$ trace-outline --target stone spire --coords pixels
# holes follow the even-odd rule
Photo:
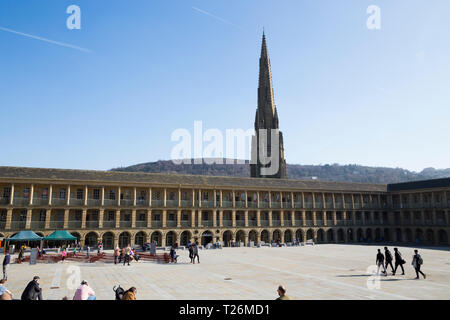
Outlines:
[[[251,177],[282,178],[286,178],[286,164],[284,158],[284,151],[282,134],[279,130],[279,126],[278,115],[274,100],[273,86],[272,83],[271,68],[265,33],[263,32],[260,61],[259,62],[259,74],[258,97],[258,105],[255,118],[255,126],[256,136],[254,136],[252,147],[252,153],[255,157],[252,162],[256,161],[258,162],[251,165]],[[271,154],[271,148],[273,143],[270,140],[271,134],[270,129],[274,130],[277,132],[279,139],[279,168],[278,172],[272,175],[265,175],[261,173],[261,167],[269,167],[260,164],[259,145],[260,136],[258,131],[262,129],[266,129],[268,141],[267,140],[266,147],[270,158]]]

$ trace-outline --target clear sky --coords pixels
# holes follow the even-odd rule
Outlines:
[[[185,128],[193,132],[194,120],[202,120],[204,129],[253,128],[257,99],[258,61],[263,26],[267,35],[276,102],[284,138],[286,161],[293,164],[323,164],[330,163],[399,167],[417,171],[427,167],[450,168],[450,0],[327,0],[132,0],[0,0],[0,132],[1,136],[0,165],[85,169],[106,169],[169,158],[174,144],[169,138],[175,129]],[[81,30],[68,30],[66,8],[73,3],[81,7]],[[366,25],[368,5],[377,4],[381,10],[381,30],[369,30]],[[87,51],[30,37],[25,34],[83,48]]]

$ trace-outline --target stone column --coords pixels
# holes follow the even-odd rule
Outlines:
[[[150,187],[148,190],[148,197],[149,207],[152,207],[152,190]]]
[[[333,225],[336,226],[337,224],[337,212],[335,211],[333,211]]]
[[[191,223],[193,228],[195,228],[195,210],[192,210],[191,213]]]
[[[236,211],[234,208],[232,211],[232,227],[236,227]],[[233,193],[234,195],[234,192]],[[233,198],[234,200],[234,197]],[[234,204],[234,201],[233,202]]]
[[[280,226],[283,227],[284,227],[284,211],[280,211]]]
[[[332,204],[334,210],[336,207],[335,194],[334,193],[330,194],[332,195]]]
[[[13,183],[11,186],[11,192],[10,196],[9,205],[11,205],[12,206],[14,202],[14,198],[15,186]]]
[[[49,206],[53,205],[52,204],[52,196],[53,190],[52,185],[49,185],[49,189],[48,202]]]
[[[303,191],[301,194],[302,208],[305,208],[304,195]]]
[[[82,211],[82,221],[81,228],[84,229],[86,228],[86,221],[87,211],[88,210],[84,209]]]
[[[361,212],[362,216],[362,224],[365,225],[366,225],[365,218],[365,211],[363,211]]]
[[[269,202],[269,208],[272,208],[272,202],[271,193],[269,190],[268,194]]]
[[[65,209],[64,212],[64,224],[63,228],[66,229],[69,227],[69,211],[70,213],[69,209]]]
[[[269,227],[272,227],[272,213],[271,209],[268,213],[269,219]]]
[[[355,209],[355,207],[354,194],[351,194],[351,199],[352,209]]]
[[[164,209],[162,212],[162,228],[166,228],[167,214],[167,210]]]
[[[26,224],[25,229],[30,229],[32,216],[32,209],[28,209],[27,212],[26,220]]]
[[[292,211],[291,212],[291,222],[292,226],[296,226],[295,223],[295,210],[294,210]]]
[[[29,205],[33,205],[34,191],[34,184],[31,184],[30,191]]]
[[[312,192],[312,207],[313,209],[316,208],[315,201],[315,194],[316,193]],[[313,220],[315,221],[315,217],[314,219],[315,215],[313,211]],[[315,223],[314,221],[314,226],[315,224]]]
[[[198,227],[203,227],[202,220],[202,215],[203,213],[200,209],[198,212]]]
[[[181,228],[181,214],[182,212],[179,208],[177,211],[177,228]]]
[[[257,193],[257,208],[260,208],[260,195],[258,190]]]
[[[302,211],[302,220],[303,226],[306,226],[306,211]]]
[[[327,226],[327,217],[326,213],[328,212],[324,211],[322,213],[322,217],[324,226]]]
[[[245,233],[244,244],[246,247],[248,245],[248,241],[249,237],[248,233]]]
[[[245,227],[246,227],[250,226],[248,224],[248,210],[245,210],[244,214],[245,222]]]
[[[66,197],[67,197],[66,201],[66,205],[69,206],[70,204],[70,202],[71,188],[69,184],[67,187],[67,192]]]
[[[178,191],[178,207],[181,207],[181,188],[179,188]]]
[[[257,226],[260,227],[261,225],[261,212],[258,208],[256,215],[257,213]]]
[[[432,209],[432,222],[433,226],[436,226],[437,224],[437,211],[436,209]],[[438,237],[438,233],[435,237],[436,238]]]
[[[88,204],[88,186],[85,186],[84,191],[84,206],[87,206]]]
[[[234,209],[236,207],[235,198],[236,198],[235,195],[235,190],[233,190],[232,193],[232,198],[233,196],[232,201],[232,205]]]
[[[116,210],[115,223],[115,228],[119,228],[120,226],[120,210]]]
[[[223,210],[219,210],[219,227],[223,227]]]
[[[132,210],[131,219],[131,227],[134,228],[136,227],[136,210],[134,209]]]
[[[104,214],[104,209],[100,209],[99,212],[99,227],[100,229],[103,228]]]
[[[151,228],[152,212],[152,210],[147,210],[147,228]]]
[[[313,225],[316,226],[317,224],[316,215],[316,211],[314,211],[312,212],[313,218]]]
[[[356,225],[356,214],[353,210],[351,213],[352,217],[353,225]]]
[[[280,199],[280,208],[283,208],[283,203],[282,196],[283,196],[282,192],[279,193]]]
[[[50,228],[51,214],[51,210],[49,209],[46,210],[45,223],[45,229],[49,229]]]
[[[196,190],[192,189],[192,207],[195,207],[195,191]]]
[[[291,192],[291,202],[290,200],[291,204],[291,208],[293,209],[295,208],[294,201],[294,194],[295,193]],[[294,218],[293,220],[293,226],[294,224]]]
[[[137,202],[137,188],[135,187],[133,187],[133,206],[136,206]]]
[[[118,194],[117,205],[120,206],[121,198],[121,188],[119,185],[118,190]]]
[[[217,214],[218,210],[214,210],[212,211],[213,217],[213,227],[217,227]]]
[[[219,206],[222,207],[223,207],[222,200],[222,190],[220,190],[219,193]]]
[[[165,187],[163,190],[163,207],[166,207],[167,194],[167,190]],[[164,220],[163,222],[163,227],[164,225]]]

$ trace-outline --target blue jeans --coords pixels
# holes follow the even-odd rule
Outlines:
[[[89,296],[87,300],[96,300],[96,296],[94,294],[93,296]]]

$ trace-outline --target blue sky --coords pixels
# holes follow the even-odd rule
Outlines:
[[[202,120],[204,129],[252,128],[256,109],[258,66],[262,28],[265,27],[271,61],[276,103],[284,136],[285,154],[288,163],[311,164],[333,163],[399,167],[417,171],[427,167],[450,168],[450,80],[450,1],[396,0],[348,0],[342,1],[308,0],[137,0],[131,1],[107,0],[0,0],[0,27],[89,49],[90,53],[0,30],[0,133],[2,137],[0,165],[85,169],[104,169],[169,158],[173,145],[170,136],[175,129],[184,128],[193,131],[194,120]],[[367,30],[367,7],[373,3],[381,7],[381,30]],[[81,7],[81,30],[68,30],[66,8],[73,3]]]

